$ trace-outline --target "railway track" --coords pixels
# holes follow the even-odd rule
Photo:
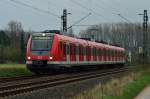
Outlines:
[[[28,76],[24,76],[12,77],[8,77],[0,78],[0,84],[3,83],[5,83],[13,81],[17,81],[27,79],[29,79],[41,77],[41,75],[32,75]]]
[[[99,71],[94,71],[86,73],[88,72],[86,72],[74,74],[64,74],[52,76],[41,77],[39,80],[39,78],[29,79],[27,81],[27,79],[19,81],[12,81],[7,83],[9,84],[3,83],[5,84],[1,84],[0,89],[0,97],[7,97],[20,94],[22,93],[29,92],[36,90],[41,89],[52,87],[54,87],[60,85],[66,84],[74,82],[79,81],[90,79],[101,77],[112,75],[114,74],[123,72],[129,70],[126,68],[122,68],[118,69],[114,69],[102,71],[103,70]]]

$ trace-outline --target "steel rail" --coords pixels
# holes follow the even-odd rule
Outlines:
[[[0,87],[0,97],[4,97],[11,96],[23,93],[32,91],[40,89],[42,89],[50,87],[54,87],[60,85],[71,83],[73,82],[86,80],[95,78],[108,76],[111,75],[118,73],[120,73],[124,71],[125,71],[129,70],[126,68],[122,68],[120,69],[114,69],[103,72],[99,71],[87,73],[70,75],[64,77],[49,79],[47,79],[44,81],[31,82],[27,83],[25,82],[21,84],[17,84],[5,86]]]

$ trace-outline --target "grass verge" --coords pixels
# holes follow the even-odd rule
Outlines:
[[[124,90],[123,89],[123,94],[119,97],[117,98],[120,99],[132,99],[138,95],[141,91],[142,90],[147,86],[150,84],[150,71],[145,71],[147,72],[141,72],[141,74],[137,80],[135,80],[131,83],[127,85],[126,86]],[[112,99],[117,99],[115,97]]]
[[[113,79],[109,82],[105,84],[101,85],[101,84],[96,86],[91,90],[81,93],[81,94],[74,97],[72,98],[75,99],[134,99],[134,97],[136,97],[141,91],[142,90],[147,86],[150,84],[150,69],[146,67],[148,67],[149,66],[144,67],[146,66],[140,66],[142,67],[138,66],[141,68],[135,71],[130,72],[125,76],[121,78],[115,78]]]
[[[13,77],[20,76],[31,75],[32,73],[26,69],[26,68],[25,64],[0,64],[0,77]]]

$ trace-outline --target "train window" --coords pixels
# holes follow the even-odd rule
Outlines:
[[[112,50],[110,50],[110,58],[112,55]]]
[[[103,55],[105,58],[106,53],[106,49],[104,47],[103,51]]]
[[[109,58],[111,55],[111,49],[109,49]]]
[[[99,56],[99,51],[100,50],[96,49],[96,56]]]
[[[73,45],[73,55],[76,55],[76,47],[77,46]]]
[[[79,55],[83,55],[83,49],[81,45],[79,47]]]
[[[79,55],[79,46],[76,46],[76,55]]]
[[[115,52],[114,49],[112,53],[114,54],[112,56],[114,57],[115,56]]]
[[[87,56],[90,55],[89,50],[90,52],[89,47],[88,45],[86,48],[86,54]]]
[[[66,55],[66,44],[64,42],[63,47],[63,54]]]
[[[115,58],[117,55],[117,51],[115,49],[114,54],[115,52]]]
[[[107,48],[106,52],[106,56],[109,56],[109,50]]]
[[[116,51],[114,49],[113,54],[115,58],[116,56]]]
[[[101,56],[104,56],[104,49],[100,49],[101,51]]]
[[[70,46],[70,55],[73,55],[73,47],[71,43]]]
[[[123,57],[123,52],[121,50],[121,57]]]
[[[116,51],[116,55],[118,58],[118,51]]]
[[[74,44],[70,44],[70,55],[75,55],[75,45]]]
[[[60,44],[60,49],[62,50],[63,49],[62,42],[58,43]]]
[[[109,56],[109,49],[107,49],[107,56]]]
[[[100,49],[100,55],[103,56],[104,52],[103,53],[103,49]]]
[[[95,47],[95,56],[97,56],[97,49]]]
[[[91,48],[91,56],[93,56],[93,48]]]
[[[108,51],[107,56],[110,56],[110,50],[108,48],[107,53]]]
[[[111,48],[109,51],[109,55],[111,58]]]
[[[95,48],[93,46],[93,56],[95,56]]]
[[[104,52],[103,56],[105,57],[107,55],[106,52],[106,48],[104,48]]]
[[[97,55],[101,56],[101,49],[99,49],[99,54]]]
[[[117,51],[117,55],[119,58],[119,51]]]
[[[66,45],[66,50],[68,56],[70,53],[70,49],[69,45]]]
[[[120,55],[122,58],[123,54],[123,53],[122,50]]]
[[[120,57],[122,57],[122,51],[120,51]]]
[[[114,49],[114,57],[116,57],[116,51]]]
[[[85,57],[86,53],[86,49],[87,48],[83,47],[83,54]]]
[[[100,55],[99,54],[99,52],[97,48],[96,50],[96,56]]]
[[[111,50],[111,54],[112,58],[114,54],[113,51],[114,50]]]
[[[109,58],[110,54],[110,49],[108,49],[107,52],[108,52],[107,55]]]
[[[93,55],[96,56],[96,48],[94,46],[93,51]]]

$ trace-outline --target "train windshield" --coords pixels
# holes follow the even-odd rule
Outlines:
[[[52,45],[53,37],[48,36],[48,37],[43,36],[45,37],[39,36],[35,36],[37,37],[32,37],[32,41],[31,50],[34,51],[49,51],[51,49]]]

